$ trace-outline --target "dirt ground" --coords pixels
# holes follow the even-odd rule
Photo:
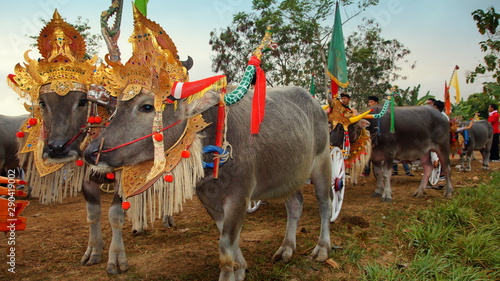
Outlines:
[[[106,245],[102,263],[90,267],[80,266],[79,261],[86,249],[88,237],[88,225],[86,221],[86,210],[83,196],[65,199],[63,203],[48,206],[39,204],[37,199],[30,199],[30,204],[22,214],[28,219],[26,230],[15,233],[15,250],[16,256],[15,273],[9,273],[6,254],[0,255],[0,280],[218,280],[218,233],[215,226],[197,199],[189,201],[184,207],[184,211],[174,216],[177,228],[164,228],[158,223],[145,235],[133,237],[130,231],[130,222],[126,223],[124,237],[130,269],[120,276],[107,276],[106,271],[107,249],[112,236],[107,218],[107,210],[111,202],[111,194],[103,194],[103,233]],[[393,222],[384,221],[386,213],[402,210],[414,210],[427,207],[442,199],[443,190],[427,189],[425,198],[415,198],[411,196],[417,188],[421,178],[421,171],[415,170],[415,178],[402,175],[392,177],[393,203],[384,203],[370,196],[376,187],[373,175],[360,179],[358,185],[349,184],[346,188],[343,206],[339,217],[331,226],[332,246],[343,247],[350,236],[366,237],[360,240],[360,247],[367,251],[386,251],[379,246],[376,233],[382,227],[387,228],[394,227]],[[283,238],[286,216],[284,205],[280,200],[262,205],[256,212],[248,215],[242,232],[240,245],[249,266],[246,280],[260,280],[254,266],[277,271],[283,264],[271,264],[271,258]],[[307,259],[319,234],[319,218],[312,187],[306,184],[303,189],[305,196],[305,205],[297,236],[297,251],[292,260]],[[459,164],[459,159],[452,159],[452,182],[456,193],[464,186],[476,186],[489,179],[491,171],[500,170],[500,163],[491,163],[491,170],[483,171],[478,160],[473,161],[473,170],[467,173],[460,172],[454,167]],[[317,280],[351,280],[356,276],[356,269],[343,267],[342,261],[336,260],[341,265],[339,269],[333,269],[326,263],[313,262],[309,273],[297,269],[297,276],[288,276],[287,280],[307,280],[307,274],[314,274]],[[388,262],[396,260],[397,253],[387,251],[382,258]],[[0,238],[0,247],[8,253],[7,239]],[[330,256],[335,260],[335,253]],[[477,160],[482,158],[476,154]]]

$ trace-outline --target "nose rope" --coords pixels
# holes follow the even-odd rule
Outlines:
[[[168,126],[163,128],[160,130],[134,140],[117,146],[112,148],[108,149],[98,152],[99,153],[105,153],[116,150],[116,149],[129,145],[147,138],[152,136],[157,133],[161,132],[173,127],[181,122],[181,120],[179,120],[174,123]]]
[[[86,127],[88,126],[83,126],[81,127],[85,129],[81,129],[77,135],[75,136],[69,141],[63,146],[66,147],[67,147],[79,137],[82,133],[86,132],[88,128]]]

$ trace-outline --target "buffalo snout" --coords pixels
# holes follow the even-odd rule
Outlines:
[[[47,142],[46,147],[45,154],[45,158],[64,158],[69,156],[73,156],[70,153],[71,150],[67,144],[67,141],[59,140],[52,140]]]

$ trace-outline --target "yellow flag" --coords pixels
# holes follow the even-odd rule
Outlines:
[[[450,83],[450,86],[454,87],[456,92],[456,103],[457,105],[460,101],[460,89],[458,81],[458,75],[456,69],[453,73]]]

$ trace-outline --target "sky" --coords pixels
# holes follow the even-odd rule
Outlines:
[[[458,73],[461,96],[465,99],[471,94],[482,91],[482,83],[487,79],[478,79],[474,84],[465,84],[466,71],[472,71],[482,61],[485,54],[480,51],[479,42],[485,40],[485,36],[480,35],[470,13],[478,9],[485,10],[491,6],[500,11],[500,2],[495,0],[381,0],[377,7],[371,7],[360,15],[344,24],[343,31],[345,38],[358,29],[363,17],[374,18],[382,28],[382,37],[386,39],[396,39],[412,52],[406,59],[411,63],[416,62],[416,69],[410,69],[409,65],[402,63],[403,70],[400,74],[407,76],[407,80],[394,82],[403,89],[421,84],[420,97],[429,91],[439,99],[443,99],[445,81],[449,82],[454,66],[459,65]],[[24,53],[34,41],[26,36],[38,35],[43,26],[39,18],[50,20],[55,8],[69,23],[74,23],[80,15],[83,20],[88,19],[92,34],[100,34],[99,15],[110,6],[111,0],[87,0],[83,1],[57,0],[18,0],[14,1],[0,0],[2,8],[0,14],[0,115],[18,115],[26,113],[18,96],[6,83],[7,75],[13,73],[14,65],[24,62]],[[250,0],[217,0],[213,1],[195,0],[174,1],[158,0],[150,0],[148,6],[148,18],[160,24],[176,44],[181,60],[185,60],[189,54],[194,60],[194,65],[190,72],[190,80],[196,80],[219,74],[211,72],[211,58],[214,54],[209,44],[210,32],[219,30],[230,25],[234,14],[241,11],[250,12],[252,7]],[[132,31],[132,1],[124,1],[124,6],[119,44],[122,55],[122,60],[126,61],[132,52],[128,39]],[[342,20],[347,19],[353,13],[353,8],[343,8],[341,12]],[[35,49],[29,54],[32,59],[40,58],[39,52]],[[103,58],[107,50],[103,41],[99,57]],[[323,24],[333,27],[333,16]],[[456,93],[452,90],[451,95],[453,100]]]

